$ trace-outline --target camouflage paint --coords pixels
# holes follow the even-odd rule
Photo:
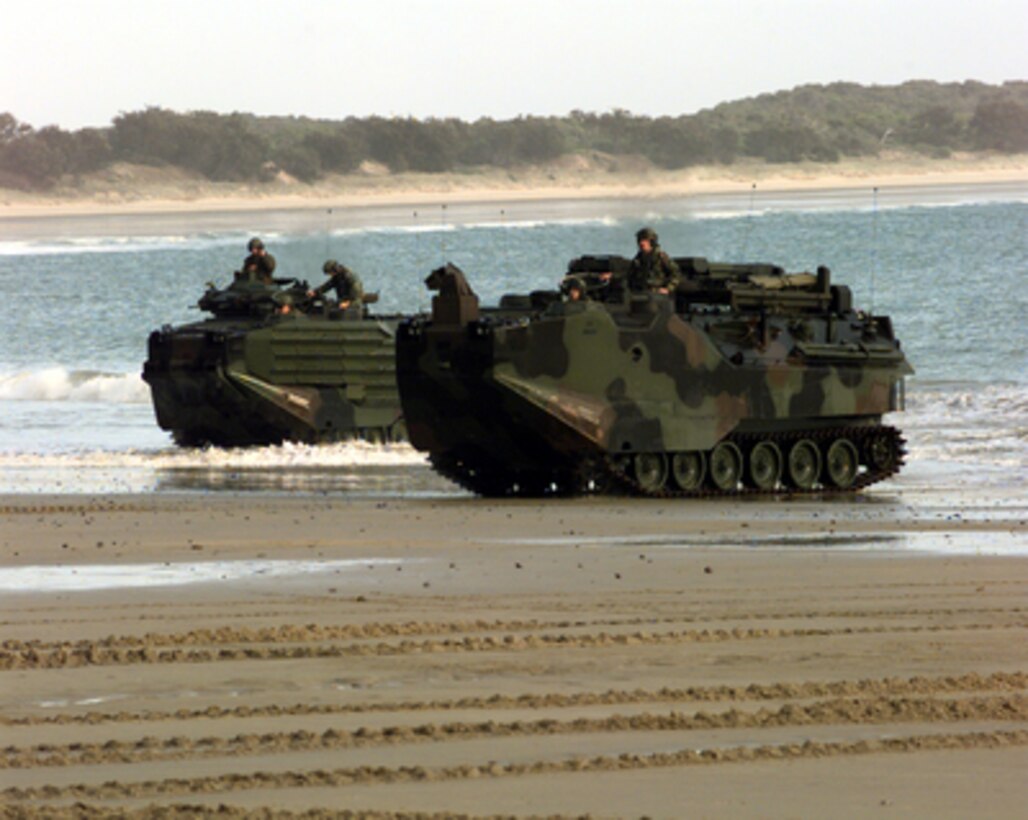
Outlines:
[[[760,273],[768,282],[750,283],[744,270],[730,269],[740,294],[759,305],[765,289],[776,294],[761,311],[703,307],[676,311],[673,299],[656,294],[636,295],[630,305],[595,302],[554,302],[544,311],[525,311],[521,317],[495,316],[484,308],[482,321],[454,322],[444,304],[434,321],[414,320],[401,327],[397,349],[400,393],[414,445],[431,453],[474,452],[479,459],[521,470],[557,468],[582,453],[629,454],[645,452],[708,451],[732,433],[755,434],[880,424],[881,415],[894,410],[904,376],[912,372],[886,320],[827,305],[840,294],[828,291],[828,272],[782,280],[763,266]],[[725,297],[736,299],[734,280]]]
[[[395,373],[395,331],[400,317],[362,318],[358,312],[321,311],[306,313],[292,308],[298,297],[288,291],[246,283],[242,286],[208,293],[200,304],[216,314],[213,318],[175,328],[164,328],[151,335],[143,376],[150,386],[158,424],[173,434],[178,443],[232,446],[277,443],[287,440],[313,442],[357,438],[388,440],[404,437]]]

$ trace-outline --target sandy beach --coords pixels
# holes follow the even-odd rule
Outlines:
[[[398,209],[404,212],[442,206],[478,206],[491,214],[503,206],[546,212],[548,203],[573,202],[580,208],[591,200],[656,200],[720,195],[748,200],[804,192],[862,190],[902,191],[911,188],[1023,185],[1028,181],[1028,155],[955,154],[944,160],[897,152],[885,152],[878,158],[847,159],[837,163],[792,163],[738,162],[731,165],[700,166],[671,171],[660,169],[642,158],[601,155],[569,155],[546,165],[510,169],[490,169],[440,174],[392,173],[380,166],[367,168],[363,173],[331,176],[310,185],[288,180],[258,185],[215,183],[176,170],[126,165],[83,179],[77,187],[59,187],[43,194],[0,189],[0,234],[27,218],[116,217],[128,215],[173,217],[187,214],[204,226],[225,227],[226,212],[239,215],[232,224],[242,227],[255,224],[254,213],[288,214],[295,220],[297,212],[339,210],[345,222],[347,211]],[[325,228],[323,216],[312,224]],[[202,215],[218,215],[214,223]]]
[[[227,806],[225,817],[265,808],[290,813],[351,810],[375,816],[857,816],[1014,817],[1022,814],[1028,741],[1025,521],[1023,497],[932,496],[916,502],[883,489],[855,499],[669,502],[603,498],[537,503],[450,497],[359,499],[296,495],[11,496],[0,500],[0,560],[2,796],[6,816],[91,816],[167,808],[169,816],[189,816]],[[992,554],[998,544],[1015,545],[1012,554]]]

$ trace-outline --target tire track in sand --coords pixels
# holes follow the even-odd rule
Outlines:
[[[174,737],[161,740],[148,736],[133,742],[110,740],[100,743],[44,744],[28,747],[7,747],[0,752],[0,767],[17,769],[114,763],[127,764],[145,762],[316,751],[389,744],[592,733],[711,730],[716,729],[764,729],[796,726],[901,723],[955,723],[965,721],[1028,720],[1028,698],[1020,695],[979,698],[940,699],[878,698],[865,700],[837,699],[805,705],[787,704],[775,710],[709,712],[619,715],[597,718],[519,720],[505,723],[492,721],[439,723],[377,728],[363,727],[350,731],[331,729],[319,733],[303,731],[240,734],[230,737],[209,736],[198,738]]]
[[[1026,625],[1022,621],[1003,624],[986,623],[824,628],[743,628],[620,633],[516,635],[432,639],[420,641],[404,640],[397,643],[355,643],[339,645],[307,645],[242,647],[233,645],[201,649],[138,647],[107,647],[101,642],[91,641],[50,650],[39,650],[29,645],[0,650],[0,670],[49,669],[89,666],[116,666],[144,664],[199,663],[230,661],[292,660],[371,656],[397,656],[417,654],[495,652],[519,652],[550,649],[585,649],[633,646],[649,646],[816,637],[840,637],[856,635],[926,634],[965,631],[1022,630]]]
[[[345,787],[349,785],[452,781],[476,778],[518,777],[538,774],[636,770],[650,768],[786,760],[886,753],[904,753],[943,750],[1022,747],[1028,745],[1028,730],[915,735],[856,741],[808,741],[797,743],[722,747],[714,749],[689,749],[649,754],[625,753],[615,756],[576,757],[557,761],[502,764],[495,762],[437,767],[411,766],[370,766],[278,772],[237,773],[189,778],[170,778],[129,783],[110,781],[99,785],[77,784],[64,786],[12,787],[3,790],[0,794],[5,800],[103,799],[107,800],[187,793],[230,792],[271,788]]]
[[[250,809],[222,804],[217,806],[183,803],[164,805],[150,805],[138,808],[109,808],[77,802],[73,805],[0,806],[0,819],[5,820],[193,820],[211,817],[220,820],[517,820],[513,815],[472,815],[461,813],[434,813],[399,811],[368,811],[345,809],[312,809],[294,812],[286,809]],[[568,815],[546,814],[544,820],[589,820],[589,815]],[[537,820],[542,820],[536,815],[531,816]]]
[[[270,627],[240,628],[227,626],[211,629],[198,629],[180,633],[145,633],[141,635],[112,635],[97,639],[72,642],[11,639],[0,642],[0,647],[11,649],[64,649],[98,645],[106,647],[159,646],[221,642],[240,643],[265,643],[433,635],[494,631],[498,632],[616,626],[662,625],[720,621],[784,620],[936,617],[1000,614],[1019,616],[1027,611],[1023,606],[1007,607],[954,607],[923,609],[855,609],[822,611],[712,612],[707,608],[703,614],[652,615],[632,617],[544,620],[498,620],[375,622],[342,625],[290,624]],[[92,622],[84,619],[55,619],[44,621],[0,621],[0,625],[31,625],[81,624]],[[127,616],[122,619],[102,619],[140,622],[140,616]],[[243,613],[234,617],[253,620],[254,613]],[[262,617],[292,613],[270,613],[263,610]],[[176,617],[182,620],[195,619],[195,614]]]
[[[744,686],[697,686],[651,690],[609,690],[598,692],[525,694],[514,696],[499,694],[443,700],[345,703],[339,704],[294,704],[290,706],[240,706],[168,711],[66,713],[14,718],[0,715],[0,725],[14,726],[176,721],[204,719],[249,718],[397,712],[524,709],[687,702],[744,702],[817,698],[902,696],[974,692],[1022,691],[1028,688],[1028,672],[998,672],[984,676],[974,673],[960,676],[892,678],[790,683],[754,683]]]

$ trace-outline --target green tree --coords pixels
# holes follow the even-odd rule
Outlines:
[[[307,134],[303,139],[301,145],[317,154],[320,165],[324,170],[340,173],[345,173],[356,169],[360,161],[360,149],[355,139],[343,130],[333,130],[331,131],[317,131]]]
[[[655,120],[647,130],[649,145],[646,153],[656,164],[669,169],[676,169],[711,161],[715,158],[714,140],[709,130],[693,118],[684,117],[675,119],[665,117]]]
[[[902,131],[901,136],[905,142],[914,145],[924,145],[938,147],[954,147],[959,143],[963,130],[963,126],[952,109],[942,105],[933,105],[916,114]]]
[[[995,99],[981,102],[977,107],[970,125],[976,147],[987,150],[994,150],[1009,153],[1028,151],[1028,106],[1009,99]]]

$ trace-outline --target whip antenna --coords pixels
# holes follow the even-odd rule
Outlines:
[[[502,251],[501,255],[505,262],[509,264],[511,257],[511,243],[507,226],[505,209],[500,209],[500,215]]]
[[[751,187],[747,218],[742,257],[742,261],[747,261],[748,255],[748,248],[753,225],[753,214],[755,193],[757,186],[754,181]]]
[[[325,249],[325,259],[329,259],[329,248],[332,229],[332,219],[333,209],[329,207],[326,211]]]
[[[440,233],[440,242],[441,264],[445,266],[446,260],[446,245],[445,241],[446,227],[446,211],[447,207],[446,203],[441,203],[440,220],[440,224],[441,228]]]
[[[874,316],[875,297],[875,285],[878,263],[878,188],[876,185],[873,190],[872,227],[870,293],[870,311],[872,316]]]
[[[421,270],[422,263],[421,254],[422,250],[420,246],[420,231],[418,227],[418,211],[414,210],[412,213],[413,224],[412,222],[413,229],[414,243],[415,246],[414,251],[415,266],[417,270]]]

